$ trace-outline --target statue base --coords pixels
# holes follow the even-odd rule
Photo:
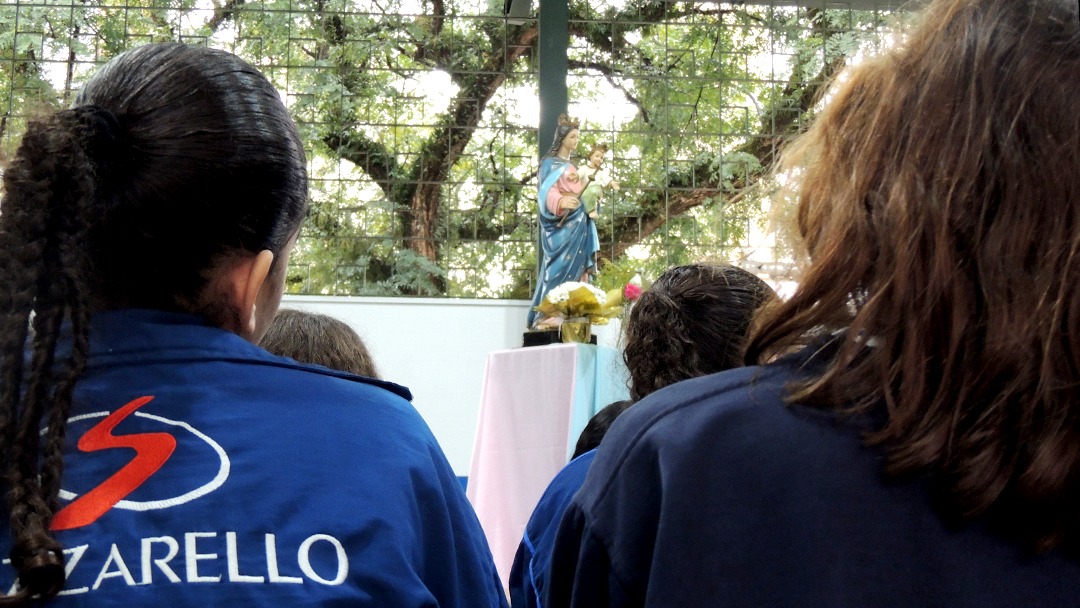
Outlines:
[[[562,344],[563,340],[559,328],[548,330],[542,330],[526,331],[523,335],[523,347],[540,346],[552,344]],[[590,340],[590,344],[597,344],[597,338],[594,334]]]

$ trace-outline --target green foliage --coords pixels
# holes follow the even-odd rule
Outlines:
[[[406,295],[435,296],[441,294],[442,289],[438,283],[445,275],[443,269],[423,256],[409,250],[402,250],[396,255],[393,270],[389,277],[382,282],[379,287],[387,291],[387,295]]]
[[[537,23],[510,24],[501,17],[502,2],[451,0],[433,3],[404,0],[139,0],[62,0],[46,3],[17,0],[0,8],[0,158],[9,158],[30,115],[64,106],[97,65],[131,46],[157,40],[180,40],[232,50],[261,68],[282,92],[306,143],[312,187],[311,211],[290,266],[288,289],[295,293],[528,298],[536,269],[536,123],[534,97],[537,84]],[[832,62],[878,44],[882,14],[733,3],[570,1],[570,110],[584,118],[583,142],[605,141],[612,147],[607,164],[622,188],[605,196],[598,222],[605,265],[601,282],[631,271],[654,277],[668,266],[704,258],[742,260],[756,255],[755,242],[768,215],[769,169],[778,144],[802,127]]]
[[[634,276],[641,276],[645,285],[651,282],[646,280],[642,270],[645,265],[627,256],[606,263],[594,278],[594,285],[606,292],[615,289],[622,290]]]

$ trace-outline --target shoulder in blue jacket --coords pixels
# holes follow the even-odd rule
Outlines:
[[[934,513],[926,483],[891,481],[882,474],[882,450],[864,446],[861,436],[871,423],[858,418],[842,420],[823,410],[784,405],[784,388],[808,363],[802,358],[790,358],[769,366],[738,369],[677,384],[650,395],[616,420],[560,526],[551,559],[545,608],[622,606],[683,607],[767,607],[1056,606],[1080,606],[1080,563],[1055,553],[1033,556],[991,533],[978,520],[960,529],[950,528]]]
[[[436,441],[409,401],[406,388],[309,366],[273,356],[232,334],[204,325],[192,316],[131,310],[96,315],[92,325],[90,363],[78,386],[69,423],[62,501],[54,526],[65,549],[69,581],[55,605],[286,606],[507,606],[482,529]],[[0,569],[2,592],[12,589],[14,574],[8,561]],[[0,553],[7,555],[10,543],[6,522],[0,522]]]
[[[530,518],[512,566],[509,583],[510,600],[514,608],[539,608],[544,605],[542,600],[546,586],[546,579],[552,548],[559,523],[573,497],[583,484],[590,466],[597,452],[592,450],[572,460],[556,475],[543,494]]]

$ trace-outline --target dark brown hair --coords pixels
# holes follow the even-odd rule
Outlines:
[[[579,120],[568,116],[565,112],[558,117],[553,143],[545,157],[557,156],[564,139],[568,134],[574,130],[579,129]]]
[[[260,343],[262,347],[274,354],[291,358],[299,362],[313,364],[372,378],[379,378],[374,361],[360,336],[348,324],[327,315],[292,309],[281,309],[272,321]]]
[[[571,460],[587,452],[597,448],[615,420],[619,416],[635,402],[628,400],[621,400],[609,404],[592,416],[577,439]]]
[[[635,401],[665,386],[683,380],[741,366],[748,329],[756,311],[765,303],[775,298],[775,293],[763,280],[745,270],[731,265],[692,264],[668,269],[657,279],[633,306],[625,330],[624,359],[631,376],[630,397]]]
[[[265,250],[279,254],[297,231],[305,213],[307,185],[304,155],[296,129],[273,86],[255,69],[227,52],[176,44],[150,44],[122,54],[100,69],[78,96],[75,108],[29,124],[17,153],[5,173],[0,230],[0,450],[13,548],[10,555],[21,588],[0,604],[16,605],[57,594],[65,581],[62,548],[50,531],[60,485],[64,437],[74,386],[86,365],[90,314],[99,308],[133,306],[200,313],[215,323],[216,308],[200,309],[208,279],[206,271],[223,256]],[[70,325],[71,347],[59,347],[62,324]]]
[[[775,310],[747,348],[750,361],[762,360],[799,342],[812,332],[837,331],[839,351],[821,376],[791,388],[792,401],[847,410],[882,407],[887,420],[868,440],[888,448],[888,470],[897,474],[929,474],[942,513],[956,521],[987,513],[1008,533],[1042,549],[1075,539],[1080,518],[1080,137],[1080,32],[1074,0],[937,0],[897,48],[846,73],[808,133],[784,155],[799,198],[798,222],[812,263],[793,297]]]

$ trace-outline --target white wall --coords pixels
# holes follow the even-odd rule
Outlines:
[[[372,354],[382,378],[409,387],[414,395],[413,403],[435,433],[457,475],[464,476],[468,473],[487,354],[493,351],[520,347],[530,302],[513,300],[470,300],[460,299],[285,296],[281,307],[302,309],[329,315],[346,322],[361,335]],[[615,347],[618,336],[618,320],[606,326],[593,326],[600,344]]]

